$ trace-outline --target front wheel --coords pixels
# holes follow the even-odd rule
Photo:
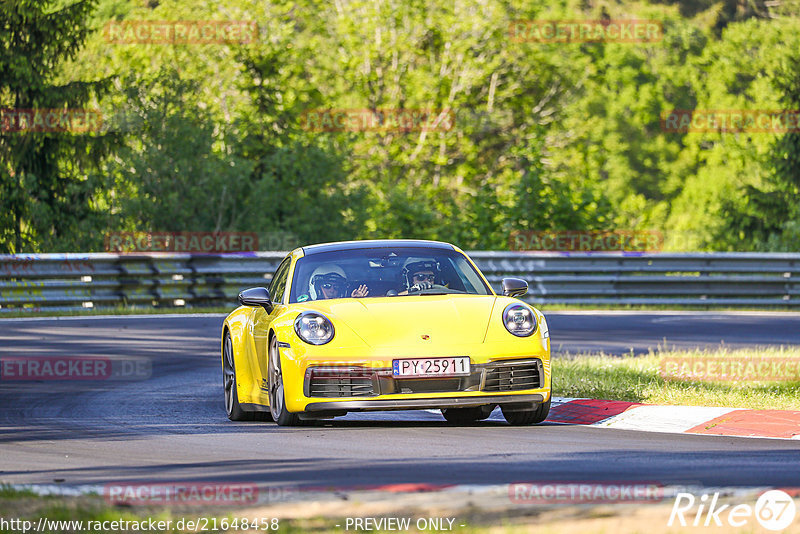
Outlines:
[[[295,426],[299,424],[299,418],[297,414],[291,413],[286,409],[285,401],[284,386],[279,352],[276,337],[272,337],[269,344],[268,367],[268,384],[269,406],[272,418],[279,426]]]
[[[533,408],[523,408],[518,405],[501,405],[501,409],[505,419],[510,424],[516,426],[520,426],[537,424],[543,422],[548,416],[551,404],[549,400]]]

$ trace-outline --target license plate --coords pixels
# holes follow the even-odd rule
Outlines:
[[[409,377],[461,376],[470,374],[470,362],[469,357],[450,357],[448,358],[435,358],[405,359],[393,360],[393,377]]]

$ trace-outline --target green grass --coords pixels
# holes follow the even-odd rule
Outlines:
[[[792,380],[774,381],[757,381],[750,379],[709,381],[676,376],[662,376],[662,362],[667,358],[690,362],[697,359],[709,358],[731,360],[800,359],[800,347],[764,347],[755,349],[730,349],[652,352],[638,357],[623,357],[594,354],[569,355],[552,358],[553,395],[563,397],[581,397],[627,401],[655,404],[713,406],[742,408],[800,410],[800,376]]]
[[[26,497],[31,497],[36,495],[33,491],[25,489],[18,489],[14,488],[10,485],[6,484],[0,484],[0,500],[8,499],[12,499]]]

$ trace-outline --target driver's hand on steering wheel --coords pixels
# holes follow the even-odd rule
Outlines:
[[[363,297],[368,296],[369,292],[367,285],[363,284],[361,284],[358,288],[354,289],[351,294],[351,297]]]
[[[420,282],[416,283],[409,288],[409,292],[417,292],[433,288],[433,284],[430,282],[424,281],[426,282]]]

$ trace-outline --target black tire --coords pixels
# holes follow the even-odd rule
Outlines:
[[[534,407],[526,409],[516,405],[501,405],[501,409],[505,419],[510,425],[519,426],[538,424],[546,420],[551,406],[551,401],[549,400]]]
[[[230,334],[226,331],[223,344],[223,356],[222,360],[223,374],[223,386],[225,402],[225,407],[228,418],[233,421],[246,421],[254,419],[254,413],[245,411],[242,409],[238,399],[238,393],[236,385],[236,379],[235,362]]]
[[[296,426],[300,424],[299,414],[291,413],[286,409],[280,358],[276,337],[272,337],[269,343],[268,358],[268,389],[271,418],[280,426]]]
[[[441,412],[443,416],[449,423],[462,425],[474,423],[488,418],[491,414],[495,406],[490,405],[488,406],[483,406],[464,408],[450,408],[442,409]]]

